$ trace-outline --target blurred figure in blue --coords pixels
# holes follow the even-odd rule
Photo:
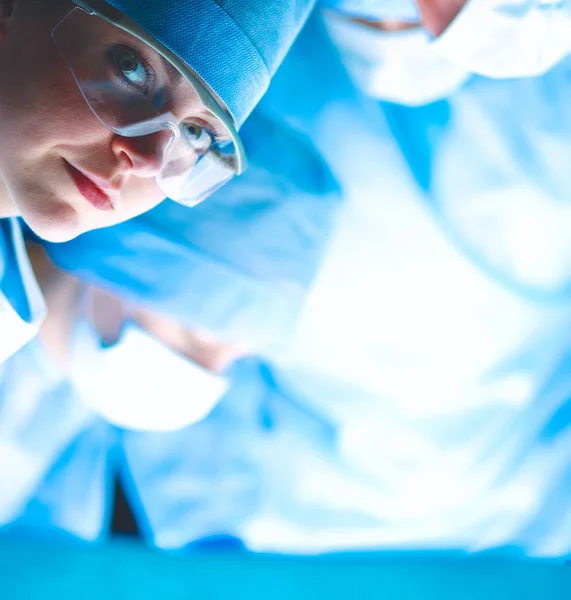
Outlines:
[[[502,81],[473,76],[457,90],[452,84],[441,87],[441,100],[422,74],[426,57],[410,53],[410,69],[418,68],[419,99],[426,83],[430,104],[421,99],[416,107],[383,102],[367,88],[358,116],[350,102],[325,107],[314,124],[315,142],[340,182],[346,203],[298,325],[292,351],[269,368],[274,390],[290,402],[281,430],[277,419],[269,447],[261,451],[268,477],[266,502],[245,533],[249,546],[261,550],[319,551],[355,548],[475,549],[513,546],[531,555],[563,556],[571,552],[569,429],[568,402],[571,390],[568,331],[571,324],[569,206],[571,149],[569,112],[565,100],[571,66],[567,59],[541,77]],[[286,95],[301,100],[308,81],[320,88],[331,72],[325,53],[327,35],[318,23],[310,24],[264,100],[287,113]],[[295,420],[300,409],[317,427],[313,439]],[[333,38],[345,63],[348,51],[335,34]],[[396,100],[401,90],[395,79],[392,98]],[[402,60],[396,52],[386,58]]]

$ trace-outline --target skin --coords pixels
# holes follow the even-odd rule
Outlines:
[[[0,130],[2,134],[0,145],[0,217],[20,215],[39,236],[51,241],[66,241],[88,230],[109,226],[131,218],[156,206],[164,197],[154,179],[163,161],[166,139],[164,132],[138,137],[124,137],[108,129],[93,113],[85,101],[68,67],[51,38],[52,30],[74,5],[66,0],[44,0],[45,10],[37,0],[0,0]],[[81,34],[88,49],[103,52],[113,44],[129,45],[132,40],[131,36],[91,16],[88,29]],[[182,80],[175,85],[171,84],[172,97],[168,107],[178,120],[193,119],[202,126],[206,125],[197,97]],[[81,194],[69,173],[67,164],[104,184],[115,208],[105,211],[97,210]],[[163,64],[153,64],[157,87],[170,82],[168,71]]]

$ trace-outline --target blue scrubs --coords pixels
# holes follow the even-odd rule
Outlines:
[[[0,502],[0,524],[5,525],[21,517],[31,499],[37,494],[41,497],[41,484],[68,449],[85,430],[92,427],[97,418],[86,405],[79,401],[61,369],[46,353],[39,339],[35,339],[17,353],[2,366],[0,373],[0,486],[3,492]],[[81,464],[80,469],[74,469],[67,454],[67,469],[71,476],[62,478],[64,487],[51,495],[52,501],[65,504],[78,495],[73,493],[74,489],[85,495],[87,489],[84,478],[93,485],[94,479],[88,476],[89,461],[79,460],[79,454],[74,454],[72,462]],[[84,533],[89,530],[89,516],[86,511],[78,522]],[[47,520],[45,511],[42,519],[57,527],[58,519],[51,517]],[[82,510],[90,504],[78,504],[77,508]],[[78,486],[78,477],[83,483]]]

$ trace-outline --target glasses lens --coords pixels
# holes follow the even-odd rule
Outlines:
[[[235,175],[236,170],[229,166],[214,153],[207,153],[199,158],[192,168],[180,170],[171,162],[168,166],[175,167],[169,170],[168,167],[162,171],[157,178],[157,182],[166,196],[180,203],[190,206],[195,206],[201,202],[227,182]]]
[[[113,132],[126,137],[138,137],[166,130],[172,132],[163,149],[163,166],[157,180],[164,193],[174,200],[194,206],[232,177],[237,171],[236,149],[224,124],[205,107],[188,80],[153,48],[133,35],[95,15],[91,15],[79,8],[74,8],[53,31],[53,39],[69,68],[85,100],[98,119]],[[165,144],[165,136],[159,137]]]

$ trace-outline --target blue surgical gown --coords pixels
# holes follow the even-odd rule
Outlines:
[[[64,530],[85,539],[96,539],[101,535],[105,503],[102,496],[105,489],[103,476],[111,443],[110,429],[77,395],[58,364],[52,360],[37,337],[0,367],[0,486],[3,491],[0,503],[0,525],[4,526],[17,522]]]
[[[265,410],[266,387],[257,359],[241,359],[226,373],[232,383],[231,389],[205,420],[177,432],[149,433],[122,430],[109,424],[85,402],[46,353],[39,340],[35,340],[9,360],[0,385],[0,482],[3,492],[0,502],[0,527],[21,526],[42,532],[62,532],[87,541],[94,541],[109,536],[112,507],[112,484],[115,477],[119,477],[131,503],[141,532],[148,542],[162,548],[180,548],[202,539],[219,537],[240,539],[242,526],[256,509],[263,495],[258,452],[260,436],[267,428]],[[26,385],[22,383],[22,372],[27,372]]]

